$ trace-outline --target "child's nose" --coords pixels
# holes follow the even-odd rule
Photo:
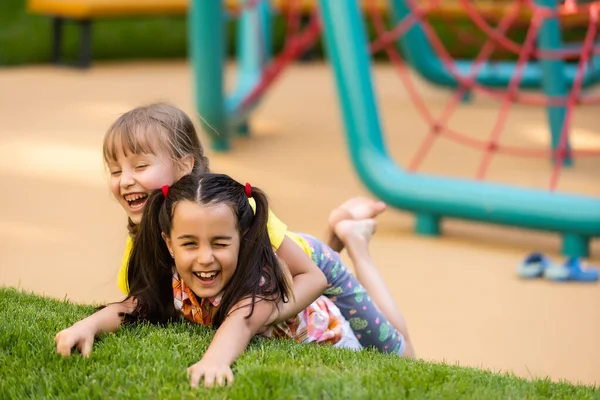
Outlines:
[[[205,246],[201,248],[200,248],[198,252],[197,260],[199,264],[204,265],[209,265],[213,263],[214,261],[214,256],[212,251],[210,247],[209,246]]]
[[[123,171],[121,174],[120,185],[122,188],[126,188],[132,186],[134,183],[133,175],[129,172]]]

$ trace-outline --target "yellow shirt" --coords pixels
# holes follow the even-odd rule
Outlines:
[[[310,257],[312,257],[312,251],[309,244],[304,238],[293,232],[288,231],[286,226],[269,208],[269,213],[267,225],[268,232],[273,249],[277,251],[286,236],[300,246],[301,249]],[[125,251],[122,260],[122,264],[118,276],[118,284],[121,291],[127,295],[129,291],[128,288],[128,263],[133,244],[131,237],[129,235],[127,238]],[[256,204],[254,198],[249,198],[249,202],[253,210],[255,210]]]

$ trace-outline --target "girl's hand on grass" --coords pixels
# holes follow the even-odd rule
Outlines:
[[[216,362],[203,359],[198,362],[187,369],[190,380],[190,384],[193,388],[197,387],[201,379],[204,378],[204,386],[210,388],[214,386],[215,382],[219,386],[224,386],[225,384],[232,385],[234,380],[233,373],[230,367],[227,363],[217,361]]]
[[[76,346],[82,355],[82,356],[87,357],[90,355],[94,341],[95,335],[95,331],[85,324],[77,324],[77,323],[72,326],[59,332],[55,337],[56,349],[59,354],[66,357],[70,356],[72,348]]]

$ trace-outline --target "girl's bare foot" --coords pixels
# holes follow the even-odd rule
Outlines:
[[[344,248],[343,242],[337,236],[335,231],[336,227],[341,221],[348,220],[363,220],[373,218],[385,211],[387,205],[383,202],[374,200],[363,197],[356,197],[348,200],[332,211],[329,217],[329,222],[327,242],[332,249],[339,252]]]
[[[368,250],[368,247],[370,240],[376,229],[376,222],[374,219],[352,220],[347,219],[340,222],[335,226],[334,231],[339,240],[347,247],[352,247],[358,249],[363,249]]]

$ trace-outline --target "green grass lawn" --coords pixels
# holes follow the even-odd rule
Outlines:
[[[313,345],[301,345],[294,342],[256,338],[233,368],[236,380],[232,387],[209,389],[190,389],[185,369],[200,359],[211,340],[212,331],[202,326],[180,323],[161,328],[145,325],[125,328],[115,334],[105,335],[96,341],[91,357],[85,359],[77,353],[66,359],[55,353],[53,338],[56,333],[93,311],[93,307],[74,304],[22,292],[12,288],[0,288],[0,399],[42,398],[95,399],[115,398],[164,399],[209,398],[250,399],[384,398],[389,399],[412,398],[508,399],[553,398],[600,399],[600,390],[589,387],[552,383],[548,380],[528,381],[511,376],[453,366],[406,360],[369,351],[356,352]]]

